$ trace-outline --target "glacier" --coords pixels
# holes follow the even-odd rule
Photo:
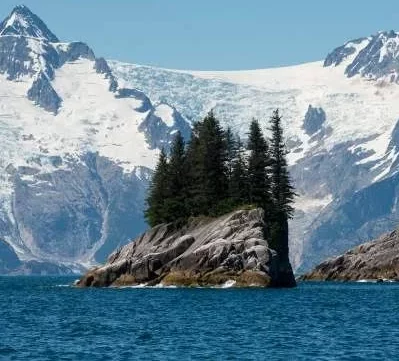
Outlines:
[[[398,190],[391,185],[398,170],[398,150],[399,89],[397,73],[399,66],[398,48],[399,34],[393,31],[389,31],[350,41],[332,51],[325,60],[288,67],[239,71],[185,71],[152,67],[109,60],[110,66],[118,81],[126,86],[134,86],[147,93],[152,99],[171,103],[188,119],[192,121],[202,117],[212,108],[220,120],[245,138],[249,121],[254,117],[260,120],[267,134],[268,120],[273,109],[279,108],[283,115],[291,174],[299,196],[295,203],[296,213],[290,224],[291,230],[290,247],[291,261],[298,271],[307,269],[324,258],[340,253],[357,244],[377,236],[382,232],[395,228],[399,220],[396,204]],[[367,196],[371,189],[379,190],[375,197]]]

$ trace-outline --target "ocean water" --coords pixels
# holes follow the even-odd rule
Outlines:
[[[51,277],[0,277],[0,360],[27,360],[31,361],[62,360],[94,361],[99,360],[319,360],[399,360],[399,284],[345,283],[300,283],[296,289],[278,290],[248,289],[165,289],[135,288],[113,289],[77,289],[70,286],[74,279]]]

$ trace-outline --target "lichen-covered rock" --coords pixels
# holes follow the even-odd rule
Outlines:
[[[119,249],[110,256],[106,265],[89,271],[78,283],[80,287],[143,284],[153,285],[158,284],[188,286],[206,286],[221,285],[228,281],[232,282],[237,286],[256,286],[260,287],[281,286],[280,274],[282,270],[277,253],[269,247],[264,237],[264,219],[263,211],[259,209],[240,210],[215,219],[203,218],[192,219],[183,228],[178,228],[173,224],[165,224],[154,227],[142,235],[135,241]],[[289,263],[283,271],[285,277],[287,273],[291,274],[291,284],[286,284],[284,279],[284,286],[295,286],[295,280],[293,276],[291,267]]]
[[[340,256],[329,259],[317,266],[313,270],[302,277],[303,280],[339,280],[343,281],[358,280],[399,280],[399,232],[397,230],[385,235],[374,241],[363,244],[355,248]]]

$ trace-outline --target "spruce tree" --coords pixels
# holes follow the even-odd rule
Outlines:
[[[248,183],[247,170],[247,166],[245,156],[245,149],[241,140],[237,135],[236,140],[236,156],[232,163],[231,177],[229,181],[229,196],[234,206],[249,204]]]
[[[194,216],[199,215],[204,208],[206,201],[205,194],[202,183],[203,182],[204,166],[203,157],[201,153],[200,138],[201,129],[203,124],[202,122],[195,122],[193,125],[190,141],[188,144],[185,163],[186,177],[186,193],[185,206],[189,216]]]
[[[294,189],[291,183],[287,167],[286,154],[287,154],[283,136],[283,130],[281,124],[281,117],[278,110],[275,110],[271,118],[271,131],[272,135],[271,142],[271,182],[272,180],[271,190],[272,198],[274,206],[270,221],[270,239],[271,247],[276,250],[280,258],[279,267],[279,282],[278,286],[290,286],[295,285],[295,280],[292,273],[289,261],[288,230],[288,219],[293,217],[293,210],[292,204],[295,196]]]
[[[189,193],[189,208],[191,215],[196,215],[200,214],[207,215],[217,215],[220,204],[226,198],[228,185],[226,167],[225,163],[226,159],[226,144],[222,127],[212,111],[202,121],[195,124],[193,130],[192,138],[189,145],[187,153],[187,167],[189,170],[189,185],[188,189]]]
[[[177,132],[171,146],[169,163],[168,167],[166,193],[164,205],[164,211],[165,217],[164,221],[171,222],[184,219],[186,217],[185,200],[185,168],[185,142],[180,132]]]
[[[226,152],[226,166],[227,176],[228,180],[230,180],[232,176],[233,170],[233,165],[235,161],[237,154],[237,146],[238,146],[236,137],[230,127],[229,126],[225,132]]]
[[[286,157],[287,153],[283,135],[283,130],[281,124],[281,117],[278,110],[275,110],[271,118],[271,128],[270,128],[272,135],[270,142],[271,144],[270,148],[271,162],[271,179],[272,185],[271,189],[272,197],[276,210],[282,214],[287,219],[292,218],[293,212],[294,210],[292,206],[295,196],[294,187],[292,186],[287,167],[287,162]]]
[[[270,188],[269,169],[271,164],[267,142],[261,130],[259,123],[256,119],[253,119],[250,125],[248,144],[248,149],[250,153],[248,160],[248,183],[249,187],[248,192],[248,199],[250,203],[255,205],[264,209],[266,218],[271,212],[272,205],[271,201]]]
[[[166,215],[164,205],[164,201],[167,196],[168,178],[168,167],[167,156],[162,148],[159,158],[158,163],[155,169],[149,189],[149,194],[147,200],[148,207],[145,212],[145,216],[150,226],[154,226],[158,224],[163,223]]]

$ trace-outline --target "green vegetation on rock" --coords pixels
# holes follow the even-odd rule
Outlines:
[[[230,128],[224,130],[212,111],[202,120],[194,124],[190,141],[186,145],[180,133],[176,134],[169,157],[162,151],[154,174],[148,197],[148,208],[146,212],[147,221],[152,226],[164,223],[176,222],[182,224],[192,217],[205,216],[216,217],[249,205],[264,209],[265,225],[264,233],[272,248],[276,250],[283,263],[288,263],[288,219],[292,216],[293,210],[292,205],[295,194],[292,186],[287,168],[286,153],[280,114],[276,109],[270,120],[271,139],[267,139],[262,132],[260,122],[255,119],[251,120],[246,147]]]

